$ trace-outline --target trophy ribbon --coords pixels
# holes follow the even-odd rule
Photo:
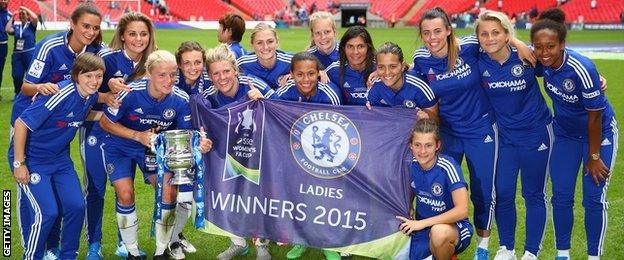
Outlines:
[[[197,170],[195,178],[195,182],[197,186],[197,189],[195,193],[195,203],[196,207],[195,226],[197,229],[205,227],[204,220],[204,173],[203,156],[200,150],[200,145],[199,145],[202,134],[197,131],[194,131],[193,136],[193,155],[195,160],[195,164],[197,168]]]

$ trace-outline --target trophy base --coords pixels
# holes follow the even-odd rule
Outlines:
[[[169,181],[170,184],[173,185],[180,185],[191,184],[194,182],[193,181],[187,173],[187,170],[185,169],[179,171],[173,170],[173,176]]]

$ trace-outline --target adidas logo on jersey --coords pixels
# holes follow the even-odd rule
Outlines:
[[[71,112],[65,117],[74,117],[74,113],[72,112]]]
[[[538,151],[542,151],[548,149],[548,147],[543,143],[538,147]]]
[[[123,77],[124,76],[122,72],[119,70],[114,74],[114,77]]]
[[[143,113],[142,108],[138,108],[133,111],[136,112],[138,114],[143,114],[144,112]]]
[[[62,64],[59,69],[60,70],[67,70],[68,69],[66,65],[67,64]]]
[[[608,146],[612,144],[606,137],[601,143],[601,146]]]
[[[488,70],[485,70],[482,75],[482,77],[490,77],[490,74]]]
[[[488,134],[484,140],[484,143],[489,143],[493,142],[493,140]]]

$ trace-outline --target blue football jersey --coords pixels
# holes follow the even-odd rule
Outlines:
[[[211,86],[210,88],[203,91],[202,94],[211,104],[212,108],[219,108],[234,102],[247,100],[247,94],[251,88],[250,89],[249,83],[252,82],[253,86],[259,90],[264,96],[264,97],[268,99],[272,97],[275,91],[268,86],[265,82],[260,79],[256,77],[245,75],[239,75],[237,79],[239,85],[237,93],[232,97],[227,96],[218,91],[215,86]]]
[[[294,80],[289,80],[285,86],[277,90],[273,97],[275,99],[282,100],[286,100],[299,102],[320,103],[336,105],[341,105],[341,100],[337,92],[337,88],[334,84],[330,82],[326,84],[317,81],[317,88],[316,92],[313,96],[308,98],[303,96],[298,90],[295,84]]]
[[[278,89],[279,87],[278,79],[282,76],[290,73],[290,67],[292,55],[283,52],[279,50],[276,51],[277,59],[275,63],[272,68],[266,68],[261,65],[255,53],[248,54],[238,59],[237,62],[241,71],[241,73],[255,76],[261,79],[267,83],[272,89]]]
[[[340,57],[339,52],[339,44],[340,43],[336,42],[333,49],[328,53],[327,54],[320,51],[317,46],[314,46],[308,49],[308,52],[311,53],[318,58],[321,63],[324,67],[324,69],[329,67],[333,62],[338,62]]]
[[[28,140],[26,151],[26,158],[48,159],[55,158],[59,155],[64,154],[69,155],[69,145],[78,129],[83,123],[88,113],[92,107],[97,101],[97,93],[84,97],[79,94],[76,83],[70,80],[66,80],[58,83],[60,90],[57,94],[48,96],[38,95],[33,103],[19,117],[31,131]]]
[[[12,25],[14,32],[14,53],[19,53],[31,51],[35,50],[36,38],[36,24],[32,24],[29,20],[26,23],[16,22]]]
[[[71,69],[78,54],[71,50],[68,44],[67,31],[46,36],[36,45],[33,57],[28,70],[24,76],[24,81],[30,83],[36,84],[49,82],[56,83],[62,80],[67,80],[71,79]],[[12,123],[30,104],[33,97],[23,95],[22,93],[18,93],[14,98],[11,120]],[[88,45],[82,50],[85,52],[98,53],[103,47],[103,45],[96,46],[94,45]]]
[[[327,66],[326,72],[331,82],[332,82],[338,86],[342,95],[344,103],[347,105],[364,105],[366,101],[368,89],[366,83],[367,79],[365,70],[361,71],[354,70],[347,64],[343,65],[344,75],[341,79],[340,72],[341,64],[337,61]]]
[[[237,59],[247,54],[247,51],[241,46],[239,42],[233,42],[229,44],[228,45],[229,49],[235,54],[235,56]]]
[[[5,32],[5,27],[12,15],[11,14],[7,9],[2,9],[4,10],[0,10],[0,26],[3,28],[0,28],[0,43],[2,43],[6,44],[8,40],[8,35],[6,31]]]
[[[533,140],[542,135],[542,131],[533,131],[536,129],[541,129],[552,121],[552,117],[550,112],[540,91],[539,83],[537,82],[535,69],[529,64],[526,64],[519,58],[516,48],[510,47],[510,57],[502,64],[495,60],[491,59],[487,53],[483,52],[479,54],[479,71],[482,81],[482,86],[487,94],[493,108],[495,114],[500,136],[503,143],[518,144],[526,143],[529,140]]]
[[[148,94],[149,79],[142,79],[130,83],[129,86],[132,87],[132,91],[128,92],[123,91],[118,95],[122,105],[117,109],[111,107],[107,107],[104,112],[108,119],[115,123],[119,123],[124,126],[137,131],[145,131],[151,129],[155,124],[159,131],[178,129],[192,129],[190,106],[189,105],[189,97],[185,92],[174,86],[172,92],[159,102]],[[142,149],[143,145],[133,140],[113,135],[106,139],[106,145],[122,147],[132,149]]]
[[[554,119],[554,127],[555,133],[575,138],[587,139],[588,131],[587,127],[588,117],[587,111],[598,111],[602,110],[602,132],[603,136],[611,136],[613,133],[612,119],[614,116],[614,112],[604,94],[600,89],[600,82],[599,75],[593,62],[588,58],[570,49],[565,48],[562,66],[556,69],[544,67],[543,75],[546,92],[553,101]]]
[[[108,85],[108,81],[112,78],[123,78],[124,81],[127,81],[134,72],[135,68],[137,64],[126,54],[124,50],[116,50],[104,49],[97,54],[102,57],[105,63],[106,69],[104,76],[102,85],[99,90],[99,92],[105,93],[110,91],[110,87]]]
[[[376,80],[371,88],[368,92],[367,99],[372,106],[397,107],[401,107],[413,109],[419,108],[424,109],[435,105],[436,102],[434,94],[424,81],[414,76],[403,72],[403,82],[401,88],[397,91],[392,90],[389,86],[385,85],[381,79]]]
[[[179,68],[177,76],[175,83],[175,87],[176,86],[184,91],[189,95],[203,93],[207,89],[211,87],[212,83],[205,67],[202,71],[202,75],[200,75],[196,81],[193,86],[186,83],[184,74]]]
[[[494,121],[494,117],[491,106],[484,91],[481,87],[478,65],[479,44],[475,36],[460,38],[460,46],[459,55],[453,71],[447,71],[447,58],[438,58],[434,56],[424,47],[416,50],[414,54],[414,68],[416,72],[427,77],[429,85],[439,102],[441,124],[441,130],[449,134],[462,138],[480,138],[482,133],[491,128]]]
[[[427,170],[422,169],[419,163],[415,159],[411,164],[411,176],[412,180],[411,184],[416,198],[416,219],[420,220],[439,215],[452,209],[454,206],[452,195],[453,191],[460,188],[467,188],[467,183],[465,182],[461,168],[452,157],[441,154],[439,154],[436,163],[431,169]]]

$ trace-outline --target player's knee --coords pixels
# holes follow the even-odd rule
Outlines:
[[[445,224],[439,224],[431,227],[430,236],[431,246],[438,248],[450,245],[457,240],[457,232],[451,225]]]
[[[572,207],[574,204],[574,194],[570,193],[553,193],[552,200],[551,198],[551,203],[553,207]]]
[[[134,204],[134,193],[133,191],[128,189],[128,190],[117,191],[117,200],[120,205],[127,206]]]
[[[602,196],[595,196],[593,197],[584,197],[582,202],[583,206],[586,210],[599,210],[606,209],[607,207],[607,202],[602,200]]]

